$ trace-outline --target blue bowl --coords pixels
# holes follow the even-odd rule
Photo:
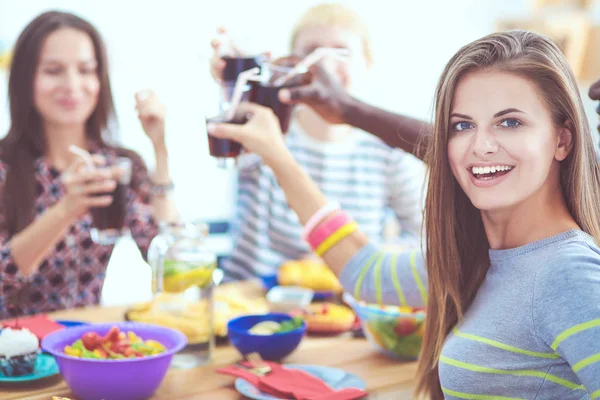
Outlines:
[[[277,274],[274,274],[270,275],[263,275],[259,277],[262,281],[264,287],[267,291],[278,285],[278,279]]]
[[[286,332],[269,335],[255,335],[248,332],[255,325],[264,321],[274,321],[280,323],[292,319],[291,315],[279,313],[271,313],[260,315],[249,315],[236,318],[229,321],[228,326],[228,335],[230,342],[243,356],[255,352],[259,353],[263,359],[273,361],[279,361],[291,354],[299,345],[306,331],[306,323],[304,322],[299,328]]]

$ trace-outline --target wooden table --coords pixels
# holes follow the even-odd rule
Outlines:
[[[307,364],[315,364],[341,368],[362,378],[366,383],[370,399],[386,400],[390,399],[397,400],[412,398],[416,362],[400,363],[383,357],[364,339],[357,339],[350,336],[328,337],[316,337],[306,336],[296,351],[286,359],[286,363]],[[167,399],[238,400],[243,399],[233,387],[234,378],[215,373],[215,369],[239,361],[240,355],[232,346],[220,346],[216,348],[213,365],[188,370],[170,369],[162,384],[152,399],[157,400]],[[25,399],[30,400],[49,400],[53,394],[73,398],[65,382],[57,376],[26,385],[10,386],[0,385],[0,399],[5,400]],[[78,320],[93,322],[110,322],[123,320],[124,308],[118,307],[107,308],[91,307],[57,312],[50,315],[52,318]],[[257,291],[255,283],[245,283],[249,292]]]

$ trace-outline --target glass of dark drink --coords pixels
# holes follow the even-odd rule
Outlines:
[[[280,101],[278,97],[278,93],[282,88],[289,87],[285,85],[281,86],[272,86],[271,84],[256,81],[251,83],[250,98],[251,102],[271,108],[279,120],[281,130],[284,134],[288,131],[293,108],[293,104],[285,104]]]
[[[250,82],[250,91],[249,100],[254,103],[262,105],[272,109],[279,120],[281,129],[284,134],[288,131],[291,117],[294,105],[282,103],[278,98],[278,94],[281,89],[291,87],[303,85],[310,82],[310,77],[308,71],[301,71],[285,80],[281,85],[277,83],[281,77],[286,76],[301,59],[298,57],[290,56],[278,59],[270,63],[263,64],[261,74],[259,79]]]
[[[127,210],[127,197],[131,179],[131,174],[132,166],[131,159],[126,157],[118,157],[114,163],[106,168],[119,167],[122,171],[115,190],[111,193],[104,193],[100,195],[109,195],[113,197],[112,203],[106,207],[91,208],[92,222],[91,238],[94,242],[101,245],[113,245],[121,236],[125,235],[128,231],[125,226],[125,221]]]
[[[255,67],[260,67],[265,61],[265,55],[259,55],[257,56],[246,57],[236,56],[223,56],[222,59],[225,63],[225,65],[222,74],[222,78],[223,82],[231,82],[235,83],[237,78],[240,73]]]
[[[256,67],[260,69],[265,60],[265,56],[261,55],[260,56],[246,57],[223,56],[222,60],[226,63],[222,73],[221,91],[220,108],[220,112],[223,112],[229,108],[231,99],[236,81],[240,73]],[[248,101],[249,87],[251,86],[247,85],[244,89],[244,93],[242,97],[242,101]]]
[[[208,138],[209,152],[212,157],[216,158],[218,168],[230,168],[235,166],[237,157],[241,154],[242,148],[241,144],[229,139],[216,138],[208,134],[207,133]],[[210,118],[206,118],[206,124],[213,123],[217,124],[219,123],[242,124],[247,123],[247,118],[239,116],[236,116],[232,119],[228,119],[226,114],[221,115]]]

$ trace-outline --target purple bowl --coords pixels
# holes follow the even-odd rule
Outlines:
[[[139,400],[151,398],[162,382],[171,363],[173,355],[187,345],[186,337],[178,331],[168,328],[150,324],[126,322],[91,324],[74,327],[49,334],[42,341],[41,345],[43,350],[55,357],[59,370],[75,397],[80,400],[99,400],[103,399],[118,400]],[[166,347],[167,351],[158,355],[141,358],[118,360],[106,360],[86,359],[74,357],[64,354],[64,347],[73,343],[85,333],[94,332],[104,336],[113,326],[117,326],[122,331],[132,331],[144,340],[151,339],[158,341]]]

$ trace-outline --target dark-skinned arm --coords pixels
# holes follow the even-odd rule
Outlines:
[[[334,76],[323,68],[315,65],[311,70],[313,78],[310,84],[280,91],[280,100],[286,103],[300,103],[305,104],[313,109],[324,119],[331,123],[351,125],[370,133],[378,137],[391,147],[399,148],[422,159],[425,155],[431,133],[431,125],[423,121],[403,115],[390,112],[368,104],[353,97],[343,88]]]

